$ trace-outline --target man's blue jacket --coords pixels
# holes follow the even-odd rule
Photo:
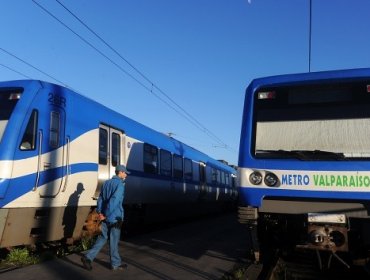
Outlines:
[[[112,179],[108,180],[103,184],[97,203],[97,207],[96,211],[103,214],[106,218],[106,222],[110,223],[114,223],[119,220],[123,221],[124,215],[123,203],[125,187],[125,183],[122,179],[115,175]]]

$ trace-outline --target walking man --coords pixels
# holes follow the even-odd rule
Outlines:
[[[105,182],[102,187],[97,203],[97,207],[96,210],[102,223],[101,226],[101,232],[92,248],[81,258],[84,267],[88,270],[92,270],[92,262],[96,256],[109,239],[110,256],[111,270],[121,270],[127,266],[122,264],[118,249],[118,244],[120,237],[121,228],[124,216],[123,203],[125,187],[125,180],[129,172],[124,165],[117,165],[115,171],[115,176]]]

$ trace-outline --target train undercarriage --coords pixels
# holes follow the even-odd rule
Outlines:
[[[312,251],[316,252],[317,260],[317,265],[322,269],[329,269],[336,262],[349,269],[355,266],[370,266],[370,218],[365,210],[361,215],[352,213],[344,210],[340,213],[302,213],[298,214],[288,213],[272,213],[259,211],[259,208],[247,207],[239,207],[239,222],[245,224],[248,228],[248,232],[251,244],[251,254],[253,259],[257,262],[262,263],[269,260],[273,251],[288,255],[291,252],[299,250],[304,251]]]

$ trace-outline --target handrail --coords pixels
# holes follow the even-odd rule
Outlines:
[[[70,174],[70,165],[69,161],[70,157],[70,138],[68,137],[66,138],[67,144],[66,161],[66,166],[65,164],[66,171],[65,175],[66,177],[64,183],[64,185],[62,191],[63,193],[66,190],[69,176]]]
[[[35,191],[37,190],[40,177],[41,164],[42,146],[42,141],[43,135],[42,130],[40,130],[38,131],[39,137],[39,141],[38,150],[39,148],[38,155],[38,159],[37,172],[35,186],[33,187],[33,191]]]

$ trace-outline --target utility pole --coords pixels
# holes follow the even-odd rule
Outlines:
[[[308,71],[311,72],[311,55],[312,33],[312,0],[309,0],[309,46],[308,63]]]

